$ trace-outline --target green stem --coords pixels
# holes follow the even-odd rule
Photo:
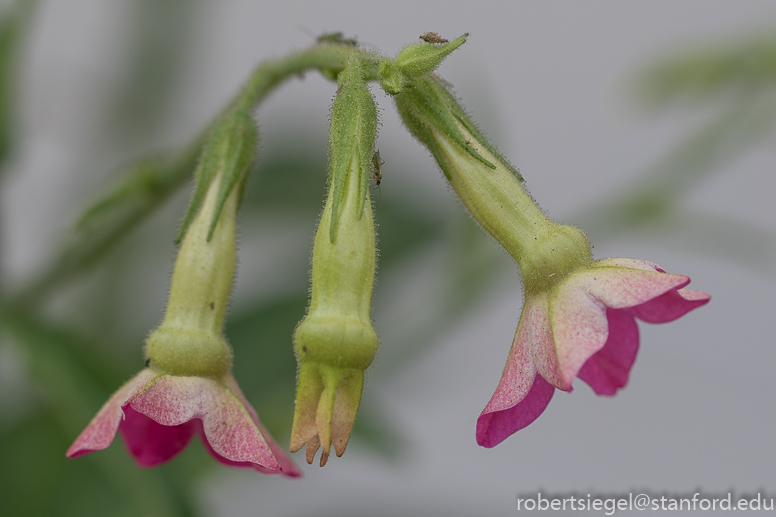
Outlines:
[[[332,79],[345,67],[349,56],[353,54],[358,54],[362,62],[362,68],[365,75],[365,80],[378,80],[378,65],[384,58],[376,54],[365,52],[349,45],[333,44],[324,44],[312,47],[303,51],[293,53],[281,59],[265,61],[257,67],[249,79],[234,105],[236,109],[252,112],[274,88],[287,79],[296,75],[300,75],[309,70],[317,70]]]

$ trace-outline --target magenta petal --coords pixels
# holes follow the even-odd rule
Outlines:
[[[667,292],[674,291],[687,285],[690,281],[687,276],[648,270],[606,266],[598,266],[581,270],[572,275],[568,282],[576,288],[581,288],[589,292],[593,298],[600,301],[603,305],[613,308],[627,308],[637,306],[655,298]]]
[[[133,408],[163,425],[177,426],[195,419],[202,420],[203,436],[208,446],[220,456],[230,461],[240,463],[246,462],[272,470],[280,471],[281,466],[271,448],[254,422],[246,407],[233,390],[217,380],[201,377],[164,376],[157,379],[142,392],[132,399],[131,404]],[[230,378],[228,384],[237,385]]]
[[[499,411],[489,412],[487,407],[477,420],[476,438],[479,445],[489,448],[496,446],[511,435],[527,426],[539,417],[547,407],[555,391],[554,387],[537,374],[527,395],[517,404],[509,408]]]
[[[588,359],[579,371],[577,376],[591,386],[598,395],[614,395],[616,391],[627,384],[630,369],[635,361],[639,344],[638,328],[634,317],[628,310],[620,309],[607,309],[606,313],[608,321],[608,337],[604,347]]]
[[[557,372],[557,361],[552,343],[552,336],[549,332],[546,298],[539,297],[526,301],[511,350],[507,362],[496,390],[478,420],[476,433],[477,441],[482,446],[493,447],[518,430],[528,425],[544,411],[552,396],[555,388],[537,371],[536,356],[550,372]]]
[[[152,467],[163,463],[171,459],[186,447],[192,437],[197,431],[197,426],[194,420],[176,426],[166,426],[158,423],[128,405],[124,407],[125,419],[121,421],[119,428],[130,453],[141,467]]]
[[[270,434],[259,421],[258,414],[245,397],[234,378],[229,376],[226,381],[227,386],[243,404],[251,417],[254,423],[259,429],[279,464],[283,475],[291,477],[301,477],[302,473],[291,459],[285,454],[284,450],[275,442]],[[271,474],[279,473],[278,471],[265,468],[260,465],[253,465],[253,468],[261,472]],[[215,455],[214,451],[210,453]]]
[[[566,391],[572,391],[571,382],[564,380],[562,365],[551,326],[549,301],[547,295],[538,295],[527,299],[522,313],[510,358],[516,354],[517,346],[521,346],[529,352],[536,370],[545,380],[557,388]],[[535,371],[526,369],[523,375],[524,382],[532,382]],[[530,383],[523,388],[523,394],[527,393]],[[519,400],[512,400],[510,406]]]
[[[144,369],[137,375],[116,391],[95,416],[86,428],[66,452],[67,457],[74,458],[93,451],[107,448],[112,442],[124,416],[122,408],[127,402],[132,397],[154,378],[155,374],[148,369]]]
[[[592,297],[588,289],[576,285],[572,279],[562,284],[556,291],[551,299],[550,311],[554,338],[554,344],[561,374],[562,384],[555,384],[556,387],[570,391],[571,384],[581,368],[592,356],[603,348],[608,338],[608,324],[606,314],[606,307]]]
[[[651,323],[662,323],[672,321],[682,316],[688,312],[709,302],[710,295],[700,292],[687,289],[677,289],[679,290],[670,291],[631,309],[635,315],[644,321]]]

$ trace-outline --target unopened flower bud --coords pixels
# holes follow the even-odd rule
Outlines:
[[[429,74],[435,70],[447,56],[466,42],[467,33],[448,43],[440,44],[436,44],[427,42],[411,44],[400,51],[395,60],[395,66],[408,77],[413,78]]]
[[[317,449],[322,446],[321,466],[326,464],[332,443],[338,456],[343,454],[349,438],[360,402],[365,370],[371,363],[376,353],[378,338],[371,322],[370,306],[375,270],[375,235],[368,189],[369,170],[375,140],[377,115],[373,99],[362,78],[358,62],[353,58],[340,76],[340,87],[332,109],[330,137],[329,193],[317,231],[313,250],[311,302],[307,314],[295,331],[295,349],[299,364],[297,395],[290,450],[295,451],[307,444],[307,460],[311,463]]]
[[[438,44],[428,42],[411,44],[400,51],[394,60],[388,59],[380,63],[378,71],[380,84],[384,91],[392,95],[397,95],[403,92],[406,88],[414,86],[412,79],[428,75],[436,69],[446,57],[465,42],[469,34],[464,34],[450,43]]]

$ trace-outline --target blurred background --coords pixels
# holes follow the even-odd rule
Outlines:
[[[0,2],[0,290],[0,513],[7,515],[314,516],[513,515],[518,494],[663,492],[776,493],[776,412],[770,390],[776,351],[772,325],[776,284],[776,5],[771,0],[611,2],[506,2],[394,1],[387,5],[352,1],[144,0],[21,1]],[[173,239],[190,192],[191,142],[236,92],[258,62],[313,44],[317,35],[336,30],[390,56],[428,30],[450,39],[468,31],[471,39],[439,69],[481,127],[522,173],[533,196],[553,218],[585,228],[596,255],[653,260],[670,272],[691,275],[693,288],[713,294],[711,304],[667,326],[641,324],[641,349],[628,386],[614,398],[598,397],[582,382],[572,394],[558,393],[541,418],[494,449],[480,448],[474,438],[476,419],[497,385],[518,320],[523,297],[515,265],[464,213],[426,151],[402,128],[389,98],[375,87],[382,123],[377,146],[385,162],[381,187],[373,192],[381,258],[372,311],[381,340],[348,452],[321,469],[294,454],[306,477],[295,481],[224,468],[212,461],[197,440],[170,463],[152,470],[138,470],[119,442],[102,452],[67,461],[63,453],[113,391],[143,366],[141,342],[162,316],[174,255]],[[327,115],[336,85],[311,72],[276,91],[258,110],[262,149],[240,218],[240,265],[226,331],[235,351],[235,376],[263,421],[281,443],[288,444],[296,376],[291,336],[307,305],[309,258],[315,225],[325,194]],[[178,172],[164,185],[146,181],[137,161]],[[109,208],[97,203],[111,192],[119,192]]]

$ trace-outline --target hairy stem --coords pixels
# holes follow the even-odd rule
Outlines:
[[[31,305],[42,299],[63,283],[88,271],[129,234],[136,227],[168,199],[192,176],[200,150],[213,126],[213,122],[172,158],[165,160],[148,160],[142,171],[132,168],[130,175],[142,176],[136,182],[134,177],[94,205],[100,207],[100,217],[89,217],[89,223],[72,234],[69,241],[48,268],[12,299],[14,304]],[[266,61],[256,68],[239,94],[215,120],[232,110],[254,111],[271,92],[286,80],[310,70],[316,70],[333,79],[344,68],[349,54],[359,54],[367,80],[376,80],[378,63],[384,58],[349,45],[328,43],[314,46],[279,59]]]

